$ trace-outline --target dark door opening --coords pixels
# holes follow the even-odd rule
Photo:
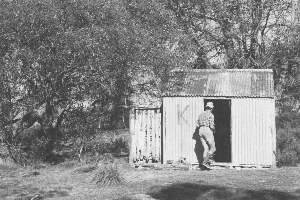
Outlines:
[[[214,106],[213,112],[215,121],[215,127],[216,131],[214,135],[215,138],[216,148],[217,149],[214,156],[214,160],[217,162],[231,162],[231,101],[226,99],[227,100],[221,99],[204,99],[204,106],[205,106],[207,102],[213,102]]]

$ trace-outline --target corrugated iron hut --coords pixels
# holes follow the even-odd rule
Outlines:
[[[257,165],[275,167],[276,138],[275,121],[275,107],[273,74],[272,70],[266,69],[208,69],[206,70],[187,70],[174,72],[178,79],[176,86],[181,85],[180,87],[174,87],[174,91],[163,97],[162,118],[156,122],[161,123],[161,132],[154,128],[156,135],[151,135],[152,126],[156,128],[154,120],[158,119],[157,115],[151,114],[140,116],[135,114],[135,118],[140,118],[141,123],[132,122],[140,125],[131,125],[136,128],[133,132],[133,143],[131,153],[131,158],[136,157],[138,153],[151,153],[151,146],[156,147],[156,151],[161,150],[155,154],[160,156],[159,160],[164,164],[169,160],[177,161],[180,158],[186,158],[186,161],[193,163],[201,162],[202,157],[201,152],[200,142],[196,139],[192,139],[196,126],[196,121],[199,115],[204,109],[206,102],[210,101],[214,103],[214,112],[216,129],[215,138],[217,150],[214,157],[216,162],[229,163],[236,165]],[[141,136],[144,137],[140,140],[134,139]],[[148,120],[152,125],[145,125]],[[158,143],[152,144],[156,139]]]

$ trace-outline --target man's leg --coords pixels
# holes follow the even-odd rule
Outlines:
[[[209,159],[214,153],[216,151],[215,142],[214,140],[210,140],[212,141],[207,141],[208,147],[209,147],[209,151],[207,153],[205,158],[204,159],[203,164],[207,164],[209,160]]]
[[[209,150],[209,147],[204,138],[200,137],[201,142],[203,147],[203,160],[201,161],[204,161],[204,159],[206,156]]]

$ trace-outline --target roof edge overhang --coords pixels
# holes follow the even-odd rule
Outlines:
[[[219,96],[213,95],[163,95],[162,98],[167,97],[200,97],[215,98],[260,98],[271,99],[275,99],[275,97],[269,97],[265,96],[267,97],[261,96],[221,96],[217,95]]]
[[[171,70],[171,72],[190,72],[188,71],[195,72],[204,72],[202,71],[209,72],[219,72],[217,73],[222,72],[264,72],[273,73],[273,69],[173,69],[175,70]]]

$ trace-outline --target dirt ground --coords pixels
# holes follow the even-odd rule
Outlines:
[[[300,199],[300,167],[262,170],[244,170],[222,169],[210,171],[188,170],[166,170],[144,169],[136,169],[128,165],[126,158],[117,160],[116,164],[123,180],[123,184],[119,186],[108,187],[101,187],[93,182],[93,178],[97,170],[88,166],[82,166],[78,163],[69,161],[55,166],[23,167],[22,168],[11,165],[4,164],[0,165],[0,199],[73,199],[118,199],[123,200],[146,199],[171,199],[185,200],[204,199],[263,199],[268,200],[295,199]]]

